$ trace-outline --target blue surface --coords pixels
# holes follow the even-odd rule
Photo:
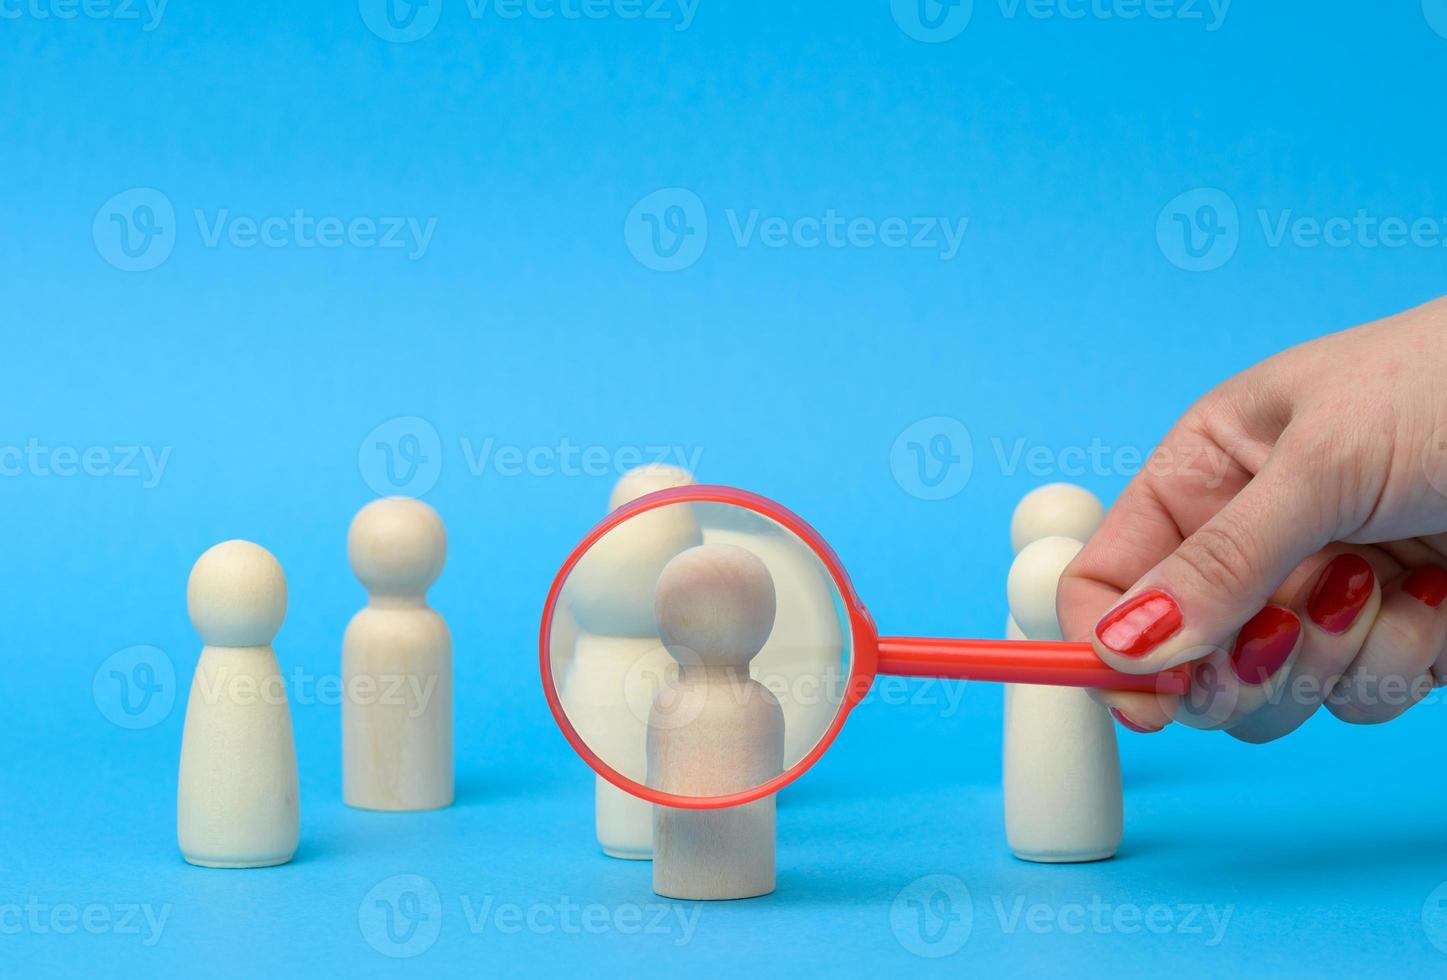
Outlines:
[[[1123,737],[1128,842],[1116,861],[1069,868],[1016,863],[1002,844],[999,689],[905,686],[859,709],[826,759],[781,799],[778,893],[758,901],[700,906],[656,900],[646,865],[604,860],[591,840],[591,777],[552,726],[536,680],[534,632],[548,580],[572,543],[603,509],[614,466],[659,445],[697,454],[700,477],[767,492],[804,515],[834,543],[883,629],[941,636],[999,633],[1011,507],[1033,485],[1065,477],[1112,497],[1174,417],[1215,381],[1288,344],[1419,303],[1444,289],[1447,4],[1245,3],[1068,3],[1083,19],[987,0],[917,16],[910,3],[667,3],[513,7],[434,1],[409,22],[373,4],[194,3],[125,8],[7,0],[0,24],[0,172],[5,175],[0,537],[4,554],[0,804],[0,972],[359,976],[409,969],[487,975],[671,975],[728,963],[762,975],[1066,972],[1086,976],[1440,972],[1447,963],[1439,702],[1381,729],[1348,729],[1323,715],[1287,741],[1258,748],[1195,732]],[[292,694],[302,781],[302,848],[288,867],[240,874],[186,867],[174,844],[174,793],[184,685],[200,648],[184,613],[184,578],[202,549],[233,535],[264,543],[288,570],[292,607],[276,647],[285,670],[303,672]],[[336,675],[342,627],[364,598],[344,560],[350,516],[392,477],[435,504],[450,525],[451,561],[433,596],[456,635],[458,804],[443,813],[400,817],[353,812],[339,803],[338,707],[314,682]],[[1276,235],[1284,211],[1297,218],[1425,219],[1397,248],[1355,224],[1345,240],[1310,248],[1310,225]],[[894,218],[969,219],[954,250],[936,222],[920,247],[901,247]],[[1138,9],[1203,17],[1102,17]],[[151,680],[151,702],[115,679]],[[475,466],[481,447],[518,447]]]

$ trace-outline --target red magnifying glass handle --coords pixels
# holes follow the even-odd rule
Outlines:
[[[885,637],[879,639],[877,672],[884,675],[959,679],[996,682],[1183,694],[1189,689],[1190,667],[1185,664],[1157,674],[1132,674],[1116,671],[1102,662],[1090,644],[1058,642]]]

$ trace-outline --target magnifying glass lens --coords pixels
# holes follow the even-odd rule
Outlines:
[[[675,796],[704,799],[752,791],[801,764],[830,729],[841,710],[852,669],[852,640],[846,603],[825,563],[808,543],[770,517],[739,504],[692,500],[666,503],[636,512],[594,540],[570,568],[557,593],[547,645],[548,669],[566,722],[599,763],[629,782]]]

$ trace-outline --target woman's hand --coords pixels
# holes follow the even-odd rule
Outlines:
[[[1066,638],[1091,638],[1102,660],[1124,672],[1152,672],[1195,660],[1192,691],[1184,696],[1104,692],[1099,695],[1123,725],[1136,730],[1157,731],[1174,719],[1197,728],[1223,729],[1246,741],[1265,742],[1295,730],[1324,703],[1342,720],[1363,724],[1391,720],[1447,680],[1447,300],[1295,347],[1231,379],[1206,396],[1173,428],[1062,579],[1057,606]]]

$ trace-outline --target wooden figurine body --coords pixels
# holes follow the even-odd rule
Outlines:
[[[1017,857],[1033,862],[1062,863],[1101,860],[1115,855],[1123,835],[1122,784],[1114,727],[1105,709],[1079,688],[1011,684],[1006,691],[1004,775],[1005,814],[1008,843]],[[1011,622],[1027,639],[1058,641],[1061,637],[1055,610],[1056,589],[1062,572],[1083,546],[1079,541],[1064,537],[1046,537],[1025,546],[1012,566],[1009,584]]]
[[[677,672],[673,661],[656,637],[624,637],[582,632],[576,639],[576,652],[566,683],[570,720],[587,745],[622,773],[642,782],[645,771],[648,713],[655,690],[671,681]],[[599,776],[595,778],[595,833],[601,849],[610,857],[631,860],[650,860],[652,853],[653,805],[626,792]],[[619,693],[627,700],[626,710],[620,710]]]
[[[682,553],[670,563],[659,578],[656,604],[658,627],[669,654],[679,663],[677,684],[655,697],[648,733],[648,785],[662,791],[697,797],[728,795],[761,785],[782,772],[785,733],[784,712],[768,688],[749,677],[749,662],[766,642],[774,622],[775,595],[767,567],[750,551],[731,545],[704,545]],[[775,798],[771,796],[737,807],[704,810],[654,807],[654,892],[666,897],[695,900],[748,898],[775,890]]]
[[[380,811],[411,811],[448,807],[454,798],[452,649],[450,633],[445,620],[427,604],[427,591],[441,572],[446,556],[446,534],[441,519],[429,505],[411,498],[386,498],[365,506],[352,523],[347,547],[354,572],[369,593],[369,604],[350,621],[342,643],[342,740],[344,799],[349,806]]]
[[[646,777],[647,723],[654,694],[673,680],[677,668],[657,636],[653,605],[657,577],[670,559],[703,540],[691,507],[686,504],[665,507],[637,516],[608,532],[581,560],[568,580],[569,615],[577,630],[572,653],[557,681],[572,724],[587,744],[614,770],[641,783]],[[653,806],[595,775],[595,831],[600,848],[610,857],[644,861],[652,858]],[[610,511],[656,490],[693,483],[691,475],[675,467],[651,464],[624,473],[611,493]]]
[[[299,840],[299,799],[294,740],[284,682],[271,644],[286,614],[286,581],[280,565],[265,549],[246,541],[227,541],[208,550],[195,564],[188,585],[188,611],[204,645],[191,685],[182,740],[177,793],[177,844],[188,863],[217,868],[269,867],[291,861]]]
[[[705,544],[733,544],[749,550],[764,563],[770,574],[776,593],[775,623],[755,663],[756,673],[760,664],[765,664],[760,680],[775,694],[786,720],[785,765],[793,765],[807,754],[834,721],[843,692],[844,676],[840,668],[844,643],[842,627],[833,588],[821,563],[806,546],[791,537],[726,528],[709,527],[704,529]]]

